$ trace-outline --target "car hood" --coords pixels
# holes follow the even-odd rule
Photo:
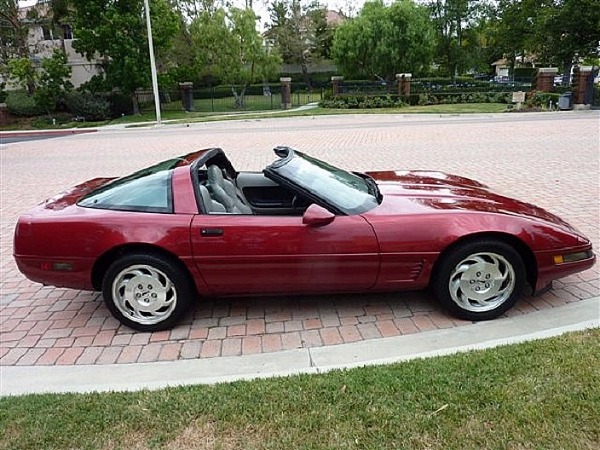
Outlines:
[[[104,185],[116,179],[117,178],[96,178],[75,186],[56,195],[44,201],[40,206],[44,209],[57,210],[61,210],[77,203],[83,196]]]
[[[387,171],[385,172],[371,172],[367,174],[375,179],[383,196],[383,201],[377,213],[405,214],[410,213],[414,214],[447,211],[465,211],[494,213],[524,217],[544,221],[577,232],[573,227],[555,215],[537,206],[491,192],[487,186],[474,180],[463,177],[438,172],[422,171]]]

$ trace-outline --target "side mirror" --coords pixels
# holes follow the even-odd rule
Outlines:
[[[302,224],[312,227],[317,227],[326,225],[330,223],[335,219],[335,215],[329,211],[322,207],[316,204],[313,204],[308,207],[303,216]]]

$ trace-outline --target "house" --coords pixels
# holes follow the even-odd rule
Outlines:
[[[19,15],[22,21],[28,26],[27,44],[29,48],[30,58],[34,64],[39,64],[43,58],[51,57],[54,50],[63,48],[67,56],[67,64],[71,69],[71,82],[74,87],[78,87],[88,81],[95,75],[100,74],[100,67],[98,61],[88,61],[85,57],[74,50],[73,43],[75,38],[74,33],[70,25],[66,23],[60,25],[59,29],[51,29],[43,19],[48,15],[49,7],[48,3],[39,3],[39,4],[19,9]],[[10,90],[16,88],[8,82],[6,88]]]
[[[502,58],[490,64],[494,67],[495,77],[495,81],[509,80],[512,74],[510,72],[511,68],[510,65],[510,61],[506,58]],[[535,62],[535,58],[532,56],[519,56],[515,58],[515,68],[526,67],[536,67]]]

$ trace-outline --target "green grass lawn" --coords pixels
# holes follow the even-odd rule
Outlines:
[[[0,399],[0,449],[389,449],[598,449],[600,444],[600,330],[596,329],[535,342],[385,366],[336,371],[321,375],[308,375],[216,385],[173,388],[153,392],[57,395],[36,395]]]
[[[433,105],[425,106],[410,106],[402,108],[360,109],[331,109],[318,107],[313,109],[298,111],[283,110],[276,108],[272,109],[266,104],[258,103],[249,101],[249,107],[243,110],[235,110],[232,106],[234,100],[223,99],[212,113],[206,103],[211,100],[197,100],[196,104],[200,106],[193,112],[185,112],[178,108],[172,108],[161,112],[161,116],[164,121],[172,120],[191,123],[222,120],[251,119],[270,117],[288,117],[345,114],[446,114],[500,113],[507,111],[507,105],[490,103],[458,104]],[[69,122],[53,125],[49,119],[24,119],[14,124],[7,126],[0,127],[0,130],[51,129],[59,129],[89,127],[100,127],[105,125],[130,124],[144,122],[151,124],[157,119],[153,110],[149,109],[144,111],[139,115],[128,115],[111,121],[93,122]],[[276,105],[281,100],[274,99]]]
[[[455,104],[406,107],[402,108],[358,109],[334,109],[317,107],[312,109],[298,111],[268,110],[260,112],[254,111],[239,111],[232,113],[215,113],[195,112],[187,113],[179,111],[168,111],[162,114],[162,120],[177,120],[188,123],[214,121],[267,118],[278,117],[289,117],[356,114],[446,114],[454,115],[459,114],[472,114],[501,113],[507,111],[507,104],[481,103],[479,104]],[[147,112],[137,116],[129,116],[113,121],[112,123],[123,123],[148,122],[149,125],[155,121],[155,114]]]

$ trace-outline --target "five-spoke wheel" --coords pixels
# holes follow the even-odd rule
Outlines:
[[[106,273],[103,284],[103,296],[108,307],[114,316],[123,323],[135,329],[143,331],[155,331],[165,329],[173,326],[190,305],[194,294],[193,286],[184,272],[177,265],[166,259],[155,255],[126,255],[113,263]]]
[[[462,245],[443,257],[438,267],[432,284],[435,295],[444,307],[458,317],[469,320],[486,320],[495,318],[502,314],[511,307],[521,297],[525,282],[525,269],[522,259],[517,251],[512,246],[500,241],[490,240],[488,241],[475,241]]]

